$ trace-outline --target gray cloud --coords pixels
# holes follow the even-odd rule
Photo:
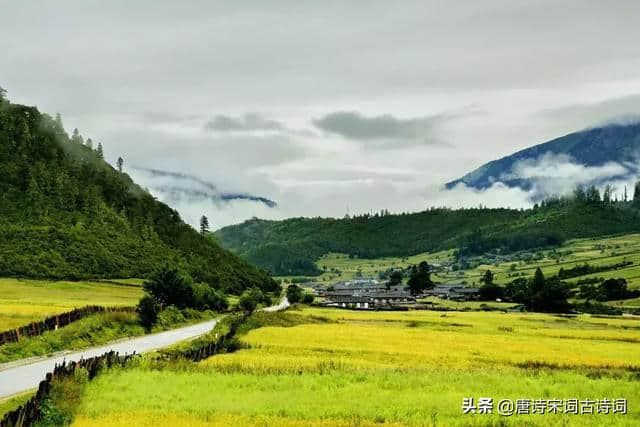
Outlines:
[[[455,116],[451,114],[442,114],[418,118],[400,119],[388,114],[368,117],[354,111],[341,111],[328,114],[318,119],[313,119],[313,124],[324,131],[340,135],[349,139],[360,140],[417,142],[431,144],[438,143],[437,128],[443,123]]]
[[[197,120],[198,116],[194,114],[184,114],[172,112],[162,111],[147,111],[141,114],[142,121],[153,124],[177,124],[186,123]]]
[[[407,0],[401,7],[384,0],[333,2],[301,2],[297,1],[247,2],[190,0],[183,2],[114,0],[107,2],[62,0],[54,2],[2,2],[0,21],[0,82],[13,101],[35,106],[48,113],[60,112],[68,130],[76,127],[105,145],[105,156],[112,164],[119,155],[129,164],[147,165],[159,170],[185,171],[217,186],[215,191],[195,183],[133,170],[135,180],[150,188],[175,186],[215,194],[255,194],[279,201],[277,209],[249,200],[220,203],[181,194],[182,202],[171,204],[194,226],[203,212],[220,226],[255,216],[343,215],[347,203],[354,212],[387,207],[395,211],[422,209],[431,199],[448,206],[454,203],[527,203],[527,198],[513,189],[458,197],[424,190],[463,174],[485,162],[532,145],[633,111],[635,99],[622,97],[640,93],[639,1],[619,0],[613,8],[609,2],[559,1],[516,2],[505,0],[466,1],[444,8],[441,0]],[[486,115],[463,114],[453,120],[427,116],[434,112],[460,111],[469,105],[478,105]],[[357,111],[332,123],[324,113]],[[310,126],[313,117],[331,129]],[[266,112],[253,118],[240,114],[247,111]],[[389,167],[412,171],[409,175],[390,171]]]
[[[153,191],[163,195],[165,199],[179,202],[184,197],[188,198],[190,202],[196,202],[207,199],[217,203],[222,202],[230,202],[242,200],[260,203],[270,208],[276,207],[277,203],[271,199],[246,193],[219,191],[217,186],[210,182],[194,175],[171,171],[149,168],[135,167],[136,170],[148,173],[152,178],[166,178],[162,181],[155,180],[150,183]]]
[[[257,113],[247,113],[240,117],[234,117],[223,115],[217,115],[205,124],[205,129],[210,131],[225,132],[229,132],[238,131],[242,132],[251,131],[274,131],[283,130],[284,126],[280,123],[274,120],[267,119]]]
[[[544,109],[537,114],[544,119],[563,123],[578,129],[593,127],[609,124],[623,124],[636,123],[640,121],[640,95],[635,94],[627,96],[615,98],[593,103],[585,103],[573,104],[555,108]]]

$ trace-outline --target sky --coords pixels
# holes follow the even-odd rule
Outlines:
[[[442,185],[491,160],[571,132],[640,113],[640,2],[534,1],[495,0],[473,1],[216,1],[0,1],[0,84],[13,102],[36,105],[44,112],[61,114],[68,132],[77,127],[84,137],[103,144],[107,162],[123,157],[125,171],[160,199],[175,207],[189,223],[196,224],[200,215],[207,215],[213,229],[254,217],[278,219],[295,216],[336,216],[387,209],[392,212],[417,211],[433,206],[497,206],[526,207],[530,202],[525,191],[498,186],[481,192],[463,188],[443,192]]]

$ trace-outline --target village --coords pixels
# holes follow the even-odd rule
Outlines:
[[[427,298],[434,297],[445,300],[460,301],[471,301],[479,299],[479,289],[462,285],[448,285],[438,284],[418,295],[412,295],[407,287],[403,283],[395,286],[390,286],[385,282],[372,278],[356,278],[351,280],[336,283],[328,286],[316,283],[310,283],[306,284],[314,293],[321,305],[328,307],[365,310],[396,310],[425,309],[432,304],[421,301]]]

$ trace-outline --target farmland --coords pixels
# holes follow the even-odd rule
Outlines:
[[[437,269],[432,278],[436,283],[451,284],[466,284],[480,287],[480,279],[488,268],[494,273],[494,281],[501,285],[520,277],[531,278],[539,266],[546,276],[557,275],[561,268],[567,270],[587,263],[594,267],[604,267],[626,262],[631,264],[620,268],[598,272],[568,279],[567,283],[575,283],[582,279],[611,278],[623,278],[627,280],[629,289],[640,289],[640,234],[589,239],[576,239],[556,248],[500,256],[488,254],[468,259],[467,264],[461,266],[456,263],[453,250],[430,253],[425,253],[403,258],[393,257],[374,259],[351,258],[343,254],[330,254],[318,259],[317,266],[325,272],[312,280],[327,284],[349,280],[359,276],[374,277],[390,269],[403,268],[425,261],[432,265],[448,265],[457,267],[453,269]],[[612,305],[619,305],[629,308],[640,308],[640,302],[637,298],[632,300],[608,302]],[[295,277],[280,277],[286,281],[295,280]]]
[[[241,338],[242,346],[237,352],[215,356],[199,363],[160,368],[142,363],[139,367],[105,373],[87,386],[75,419],[75,426],[128,425],[399,425],[497,425],[501,422],[516,425],[636,425],[640,420],[637,374],[640,364],[638,352],[640,322],[630,318],[566,317],[529,313],[463,312],[363,312],[305,308],[289,311],[298,321],[286,327],[273,325],[251,330]],[[462,398],[486,396],[496,399],[577,399],[628,398],[628,415],[518,415],[506,418],[495,414],[461,415]]]
[[[21,326],[57,313],[68,311],[74,308],[90,305],[117,306],[134,306],[143,294],[140,286],[124,286],[111,283],[27,280],[8,278],[1,278],[0,283],[0,330],[5,330]],[[135,285],[138,281],[133,280],[131,284]]]

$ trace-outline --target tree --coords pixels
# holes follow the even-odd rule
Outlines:
[[[163,308],[170,305],[174,305],[178,308],[194,307],[194,293],[191,278],[187,276],[176,268],[171,268],[166,266],[155,272],[150,279],[144,283],[144,290],[152,296],[159,305]]]
[[[314,295],[310,293],[306,293],[303,295],[302,302],[304,304],[312,304],[314,300]]]
[[[58,128],[59,131],[64,131],[64,128],[62,118],[60,113],[56,113],[55,119],[55,123]]]
[[[238,303],[238,307],[244,311],[245,313],[249,313],[253,312],[256,308],[258,303],[254,296],[248,291],[245,291],[240,297]]]
[[[104,158],[103,146],[102,143],[99,142],[96,151],[96,153],[99,158],[102,159]]]
[[[511,282],[505,289],[505,296],[511,300],[525,305],[528,310],[543,312],[565,312],[569,311],[571,307],[567,300],[570,295],[570,291],[568,287],[556,277],[551,279],[545,279],[542,271],[538,268],[535,273],[533,280],[527,280],[523,278],[519,278]]]
[[[570,295],[570,290],[565,284],[556,278],[545,281],[543,287],[537,291],[532,292],[531,306],[527,308],[533,311],[548,312],[567,312],[571,309],[571,305],[567,302]]]
[[[584,189],[581,185],[578,185],[574,191],[574,197],[577,203],[584,203],[588,200],[587,199],[586,193]]]
[[[603,193],[603,203],[607,205],[611,204],[612,202],[612,187],[609,185],[607,185]]]
[[[117,168],[120,173],[122,173],[123,169],[123,165],[124,161],[122,157],[118,157],[117,162]]]
[[[411,274],[407,284],[411,294],[414,295],[418,295],[425,291],[425,290],[433,287],[433,283],[430,277],[430,266],[426,261],[422,261],[417,267],[414,265],[411,270]]]
[[[292,284],[287,287],[286,292],[286,297],[290,304],[295,304],[301,301],[303,296],[303,289],[298,286],[294,284]]]
[[[490,283],[486,283],[479,288],[480,299],[487,301],[495,301],[496,299],[503,298],[504,294],[504,289],[500,286],[491,282]]]
[[[71,139],[72,142],[79,145],[83,145],[84,143],[84,141],[82,137],[79,132],[78,128],[75,128],[73,131]]]
[[[4,88],[0,87],[0,104],[6,101],[6,95],[7,91]]]
[[[536,292],[543,288],[545,284],[545,278],[543,273],[541,269],[538,267],[535,271],[532,285],[532,289],[535,293]]]
[[[386,283],[385,285],[387,290],[390,290],[392,287],[400,285],[402,282],[403,277],[401,272],[397,270],[392,272],[389,279]]]
[[[599,285],[599,294],[597,299],[604,301],[619,300],[624,299],[628,297],[627,281],[624,279],[615,279],[611,278],[606,280]]]
[[[487,269],[484,274],[482,278],[479,280],[482,282],[486,285],[492,285],[494,280],[494,276],[491,270],[489,269]]]
[[[599,190],[594,186],[596,185],[592,185],[587,189],[586,194],[586,199],[587,203],[592,204],[597,204],[601,202],[601,199]]]
[[[158,305],[154,298],[149,295],[144,295],[140,300],[136,308],[136,312],[138,313],[140,319],[140,323],[148,330],[156,323],[159,311]]]
[[[209,231],[209,223],[208,218],[204,215],[202,215],[200,219],[200,233],[203,235],[207,234]]]
[[[639,181],[635,184],[632,205],[637,208],[640,208],[640,181]]]
[[[228,307],[228,301],[225,295],[206,284],[197,284],[193,286],[194,302],[194,308],[201,310],[211,310],[220,312],[226,310]]]

